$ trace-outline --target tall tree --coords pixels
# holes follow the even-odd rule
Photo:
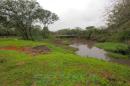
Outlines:
[[[41,9],[40,8],[37,14],[39,16],[39,20],[43,25],[43,30],[42,31],[43,37],[47,37],[49,35],[46,35],[50,33],[49,32],[48,26],[51,24],[52,24],[60,18],[56,15],[56,14],[51,12],[47,10]]]
[[[56,15],[56,14],[51,12],[47,10],[41,9],[39,9],[39,11],[37,15],[39,16],[39,18],[40,22],[45,26],[43,27],[48,27],[48,25],[52,24],[60,18]]]
[[[21,34],[24,40],[25,39],[29,39],[33,40],[31,32],[32,28],[34,23],[38,21],[36,20],[40,20],[41,16],[45,18],[46,18],[48,17],[44,15],[47,14],[47,13],[48,12],[43,9],[42,8],[39,4],[39,3],[34,0],[1,0],[0,3],[0,23],[6,27],[15,27]],[[43,15],[37,15],[38,12],[39,14],[39,9],[42,9],[42,12],[45,14]],[[50,20],[48,23],[51,22]],[[49,13],[51,13],[50,10]]]
[[[107,30],[110,34],[109,33],[110,37],[114,38],[114,40],[117,39],[115,40],[124,41],[121,39],[127,36],[123,33],[127,33],[125,32],[130,30],[130,24],[129,26],[130,22],[130,0],[114,0],[115,2],[113,8],[110,12],[108,18],[108,30]],[[113,35],[114,33],[114,37]],[[129,38],[130,40],[130,37]]]
[[[119,30],[120,26],[122,30],[123,28],[121,26],[127,23],[127,26],[126,24],[124,28],[128,28],[129,24],[128,26],[128,22],[130,22],[130,0],[114,0],[116,1],[114,5],[114,7],[111,11],[108,18],[108,25],[109,27],[115,29],[113,30],[119,31],[120,29]]]

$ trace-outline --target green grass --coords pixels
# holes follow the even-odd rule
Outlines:
[[[43,42],[38,42],[19,40],[15,40],[15,42],[12,38],[12,40],[0,40],[0,46],[9,46],[19,44],[16,46],[32,46],[43,45],[41,44],[48,46],[51,50],[52,51],[48,54],[43,54],[35,56],[31,56],[27,54],[15,51],[5,50],[0,50],[0,86],[130,86],[130,68],[126,66],[119,65],[92,58],[82,58],[79,56],[75,55],[69,50],[64,49],[61,47],[57,47],[52,44],[53,43]]]
[[[118,53],[109,52],[106,54],[110,57],[117,59],[129,59],[129,56],[127,55],[118,54]]]
[[[96,46],[105,50],[109,52],[108,53],[107,55],[110,57],[118,59],[123,58],[124,59],[128,59],[129,57],[128,53],[129,55],[128,50],[129,52],[129,46],[127,44],[114,42],[106,42],[104,43],[97,43]],[[122,52],[125,52],[126,54],[127,55],[123,55]]]
[[[98,47],[104,49],[108,51],[112,51],[115,52],[113,51],[125,50],[123,51],[128,50],[128,45],[123,43],[118,43],[114,42],[116,43],[112,42],[106,42],[104,43],[99,43],[95,45]]]
[[[15,39],[10,39],[12,38],[8,39],[2,39],[4,40],[0,39],[0,46],[35,46],[40,44],[44,44],[42,43],[30,41],[27,41]]]

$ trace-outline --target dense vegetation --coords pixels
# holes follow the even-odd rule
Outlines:
[[[36,21],[38,23],[42,23],[44,26],[44,28],[48,28],[48,25],[54,23],[57,19],[58,21],[58,16],[56,14],[42,8],[39,3],[34,0],[1,0],[0,3],[0,25],[3,27],[7,28],[6,33],[7,31],[6,35],[11,35],[7,33],[10,32],[12,28],[16,28],[14,30],[19,33],[15,33],[19,35],[24,39],[31,40],[33,40],[32,34],[32,30],[36,28],[34,28],[35,26]],[[1,29],[0,28],[1,32],[0,30],[1,33],[0,34],[4,35],[1,31],[3,30]],[[40,27],[39,29],[41,29]]]
[[[78,38],[84,38],[88,40],[104,41],[106,40],[106,35],[107,37],[106,33],[107,33],[105,29],[101,28],[97,28],[93,26],[88,26],[90,27],[85,27],[87,28],[83,29],[79,27],[77,27],[73,29],[63,29],[56,32],[58,35],[63,35],[67,36],[65,35],[74,36]]]
[[[108,31],[112,33],[110,33],[110,38],[114,40],[114,39],[117,40],[122,41],[126,41],[130,39],[130,25],[129,27],[130,19],[130,1],[128,0],[115,0],[114,6],[113,8],[110,12],[108,19]]]

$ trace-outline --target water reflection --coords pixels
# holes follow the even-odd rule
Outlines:
[[[106,55],[108,53],[102,49],[98,48],[94,46],[95,42],[91,41],[81,42],[78,41],[76,42],[69,46],[72,46],[70,47],[78,48],[78,49],[75,53],[78,55],[85,57],[88,57],[86,56],[91,57],[101,59],[112,62],[115,62],[121,64],[125,64],[130,66],[130,60],[128,59],[115,59],[111,58]]]
[[[72,46],[70,47],[78,48],[78,51],[76,51],[76,55],[77,54],[81,56],[84,56],[85,58],[85,56],[97,58],[105,60],[109,60],[109,59],[106,55],[107,52],[102,49],[100,49],[96,47],[89,46],[86,44],[76,43],[69,46]]]

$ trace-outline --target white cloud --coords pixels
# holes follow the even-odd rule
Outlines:
[[[56,13],[60,18],[60,20],[56,22],[52,25],[50,25],[50,30],[57,30],[69,27],[71,28],[79,26],[77,27],[85,27],[90,25],[101,26],[99,25],[104,25],[103,16],[105,11],[105,7],[108,5],[110,0],[37,0],[41,5],[43,8],[51,11]]]

